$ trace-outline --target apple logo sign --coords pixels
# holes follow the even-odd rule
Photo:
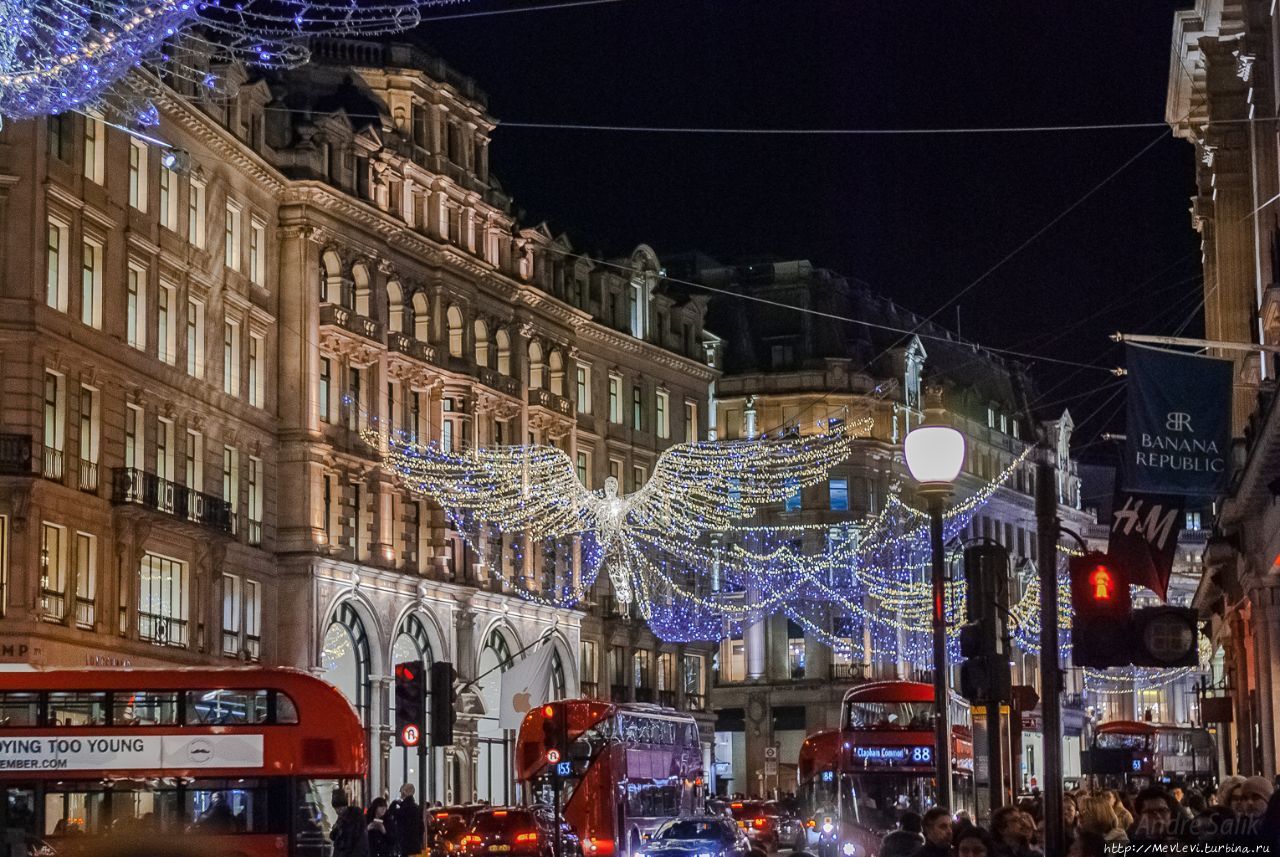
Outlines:
[[[514,711],[519,712],[528,712],[531,707],[531,695],[526,691],[524,691],[513,695],[512,702]]]
[[[213,745],[208,739],[198,738],[191,741],[187,747],[187,754],[191,762],[198,764],[203,764],[209,761],[213,755]]]

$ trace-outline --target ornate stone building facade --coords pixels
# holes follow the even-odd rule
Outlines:
[[[1166,117],[1175,134],[1194,145],[1196,186],[1191,208],[1193,224],[1201,236],[1207,338],[1237,344],[1280,345],[1280,216],[1275,203],[1280,186],[1274,118],[1280,98],[1280,31],[1272,4],[1255,0],[1238,3],[1198,0],[1191,9],[1175,13]],[[1228,493],[1218,501],[1194,602],[1211,626],[1215,652],[1214,695],[1230,698],[1231,719],[1212,722],[1232,753],[1227,773],[1277,775],[1280,750],[1275,722],[1280,718],[1280,520],[1274,498],[1280,493],[1280,415],[1275,404],[1278,367],[1274,354],[1238,348],[1209,350],[1235,361],[1234,429],[1237,436],[1236,467]]]
[[[244,80],[234,99],[216,102],[158,70],[159,146],[80,115],[5,125],[0,134],[0,366],[0,660],[45,665],[174,665],[253,661],[302,667],[329,678],[347,694],[368,727],[374,794],[417,779],[414,761],[392,748],[390,675],[395,661],[420,658],[454,661],[463,682],[456,746],[436,754],[426,774],[429,800],[512,799],[510,735],[497,727],[498,672],[508,659],[545,636],[554,649],[552,690],[705,709],[710,647],[665,645],[635,620],[617,615],[604,578],[581,609],[560,609],[515,595],[515,584],[542,593],[578,579],[577,550],[539,551],[493,535],[469,545],[432,504],[407,492],[385,470],[361,431],[399,432],[450,449],[499,443],[549,443],[564,450],[590,489],[613,474],[631,491],[667,445],[704,435],[717,341],[702,328],[706,304],[666,291],[656,255],[644,245],[621,259],[589,259],[544,226],[521,225],[489,169],[488,136],[496,124],[474,83],[412,47],[360,42],[323,42],[310,66],[272,79]]]
[[[956,488],[957,500],[971,494],[1013,464],[1034,440],[1035,427],[1026,405],[1033,391],[1020,369],[850,281],[805,260],[724,266],[702,256],[668,261],[671,269],[721,290],[816,311],[808,315],[723,296],[712,301],[711,324],[725,334],[723,375],[716,384],[713,429],[720,437],[737,438],[794,426],[801,431],[829,418],[872,416],[872,435],[857,444],[850,458],[830,472],[827,483],[804,490],[792,502],[762,514],[764,522],[800,528],[806,552],[822,553],[830,529],[863,525],[881,512],[891,492],[912,501],[913,484],[902,455],[903,439],[923,418],[923,383],[941,386],[948,418],[967,437],[966,465]],[[926,671],[877,650],[869,636],[851,641],[859,657],[842,656],[783,616],[747,627],[739,638],[722,643],[712,698],[717,715],[717,763],[730,791],[794,790],[796,757],[806,733],[837,726],[842,695],[855,682],[883,679],[929,680]],[[1007,548],[1011,557],[1011,600],[1016,602],[1035,573],[1034,465],[1025,463],[977,514],[962,539],[992,539]],[[1059,510],[1065,526],[1079,530],[1090,518],[1080,510],[1080,480],[1070,452],[1072,423],[1066,412],[1044,425],[1057,452]],[[1081,677],[1072,669],[1063,711],[1068,776],[1077,775],[1085,721]],[[1038,716],[1031,712],[1022,735],[1022,786],[1027,787],[1042,774]],[[1038,658],[1020,653],[1015,656],[1014,682],[1039,687]],[[776,764],[768,765],[764,753],[767,746],[777,747]],[[878,327],[920,331],[916,337],[892,333]],[[857,319],[866,324],[841,323],[831,316]],[[834,624],[822,630],[840,637],[844,633]]]

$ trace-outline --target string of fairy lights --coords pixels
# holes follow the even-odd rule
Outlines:
[[[648,482],[626,495],[611,478],[600,491],[587,490],[563,450],[543,445],[503,446],[447,451],[434,444],[420,444],[403,432],[382,433],[373,418],[364,440],[381,450],[384,463],[407,487],[438,502],[480,566],[509,592],[546,606],[571,607],[589,598],[602,571],[607,574],[620,610],[636,609],[661,639],[681,642],[738,639],[755,623],[782,614],[809,636],[853,661],[873,656],[925,668],[932,666],[931,550],[927,514],[904,500],[895,486],[879,512],[867,520],[834,524],[752,524],[749,520],[766,505],[783,503],[798,490],[822,481],[870,428],[866,420],[835,421],[773,437],[676,445],[661,456]],[[1008,612],[1013,645],[1026,654],[1039,654],[1039,582],[1034,570],[1024,567],[1018,575],[1018,596]],[[1029,449],[988,482],[944,512],[944,541],[957,540],[1025,462]],[[1130,693],[1175,682],[1193,670],[1084,671],[1087,690],[1102,694]],[[945,605],[951,658],[959,660],[958,627],[966,621],[966,582],[959,575],[946,586]],[[1069,655],[1071,620],[1066,560],[1071,551],[1061,547],[1057,556],[1062,657]]]

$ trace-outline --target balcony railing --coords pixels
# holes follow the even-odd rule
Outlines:
[[[502,374],[496,370],[486,367],[478,367],[478,378],[483,385],[510,396],[518,396],[519,385],[517,380],[513,377]]]
[[[76,622],[79,627],[87,629],[93,629],[96,621],[96,604],[94,600],[77,596],[75,600],[76,612]]]
[[[40,598],[42,616],[46,621],[61,623],[66,616],[66,598],[63,593],[49,590],[42,590]]]
[[[381,344],[384,340],[382,325],[378,321],[357,314],[352,310],[342,306],[333,304],[326,304],[320,308],[320,324],[339,327],[344,330],[375,342]]]
[[[98,466],[96,462],[85,461],[81,461],[79,465],[79,490],[91,493],[96,493],[99,486],[99,479]]]
[[[548,390],[539,388],[528,390],[528,405],[542,407],[564,416],[569,417],[573,415],[573,403],[569,399],[555,394]]]
[[[866,665],[862,663],[832,663],[830,669],[830,675],[833,680],[850,681],[865,681],[867,677],[866,672]]]
[[[429,363],[434,363],[436,359],[436,351],[434,346],[399,332],[392,332],[388,334],[387,341],[389,351],[405,355],[418,360]]]
[[[0,475],[30,475],[32,458],[32,440],[30,435],[16,434],[0,434]]]
[[[61,450],[45,447],[43,457],[42,476],[52,481],[62,482],[64,474],[64,456]]]
[[[116,468],[113,472],[112,499],[113,504],[131,504],[153,509],[176,518],[190,521],[229,535],[234,534],[234,518],[229,501],[185,487],[136,468]]]
[[[140,612],[138,616],[139,626],[139,638],[145,641],[164,646],[184,647],[187,645],[188,621],[162,615]]]

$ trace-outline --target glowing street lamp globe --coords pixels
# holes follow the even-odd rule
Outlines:
[[[926,425],[915,428],[907,435],[904,445],[904,452],[908,468],[915,479],[923,485],[943,486],[953,483],[959,474],[964,462],[965,452],[965,440],[961,432],[951,426],[941,425]]]

